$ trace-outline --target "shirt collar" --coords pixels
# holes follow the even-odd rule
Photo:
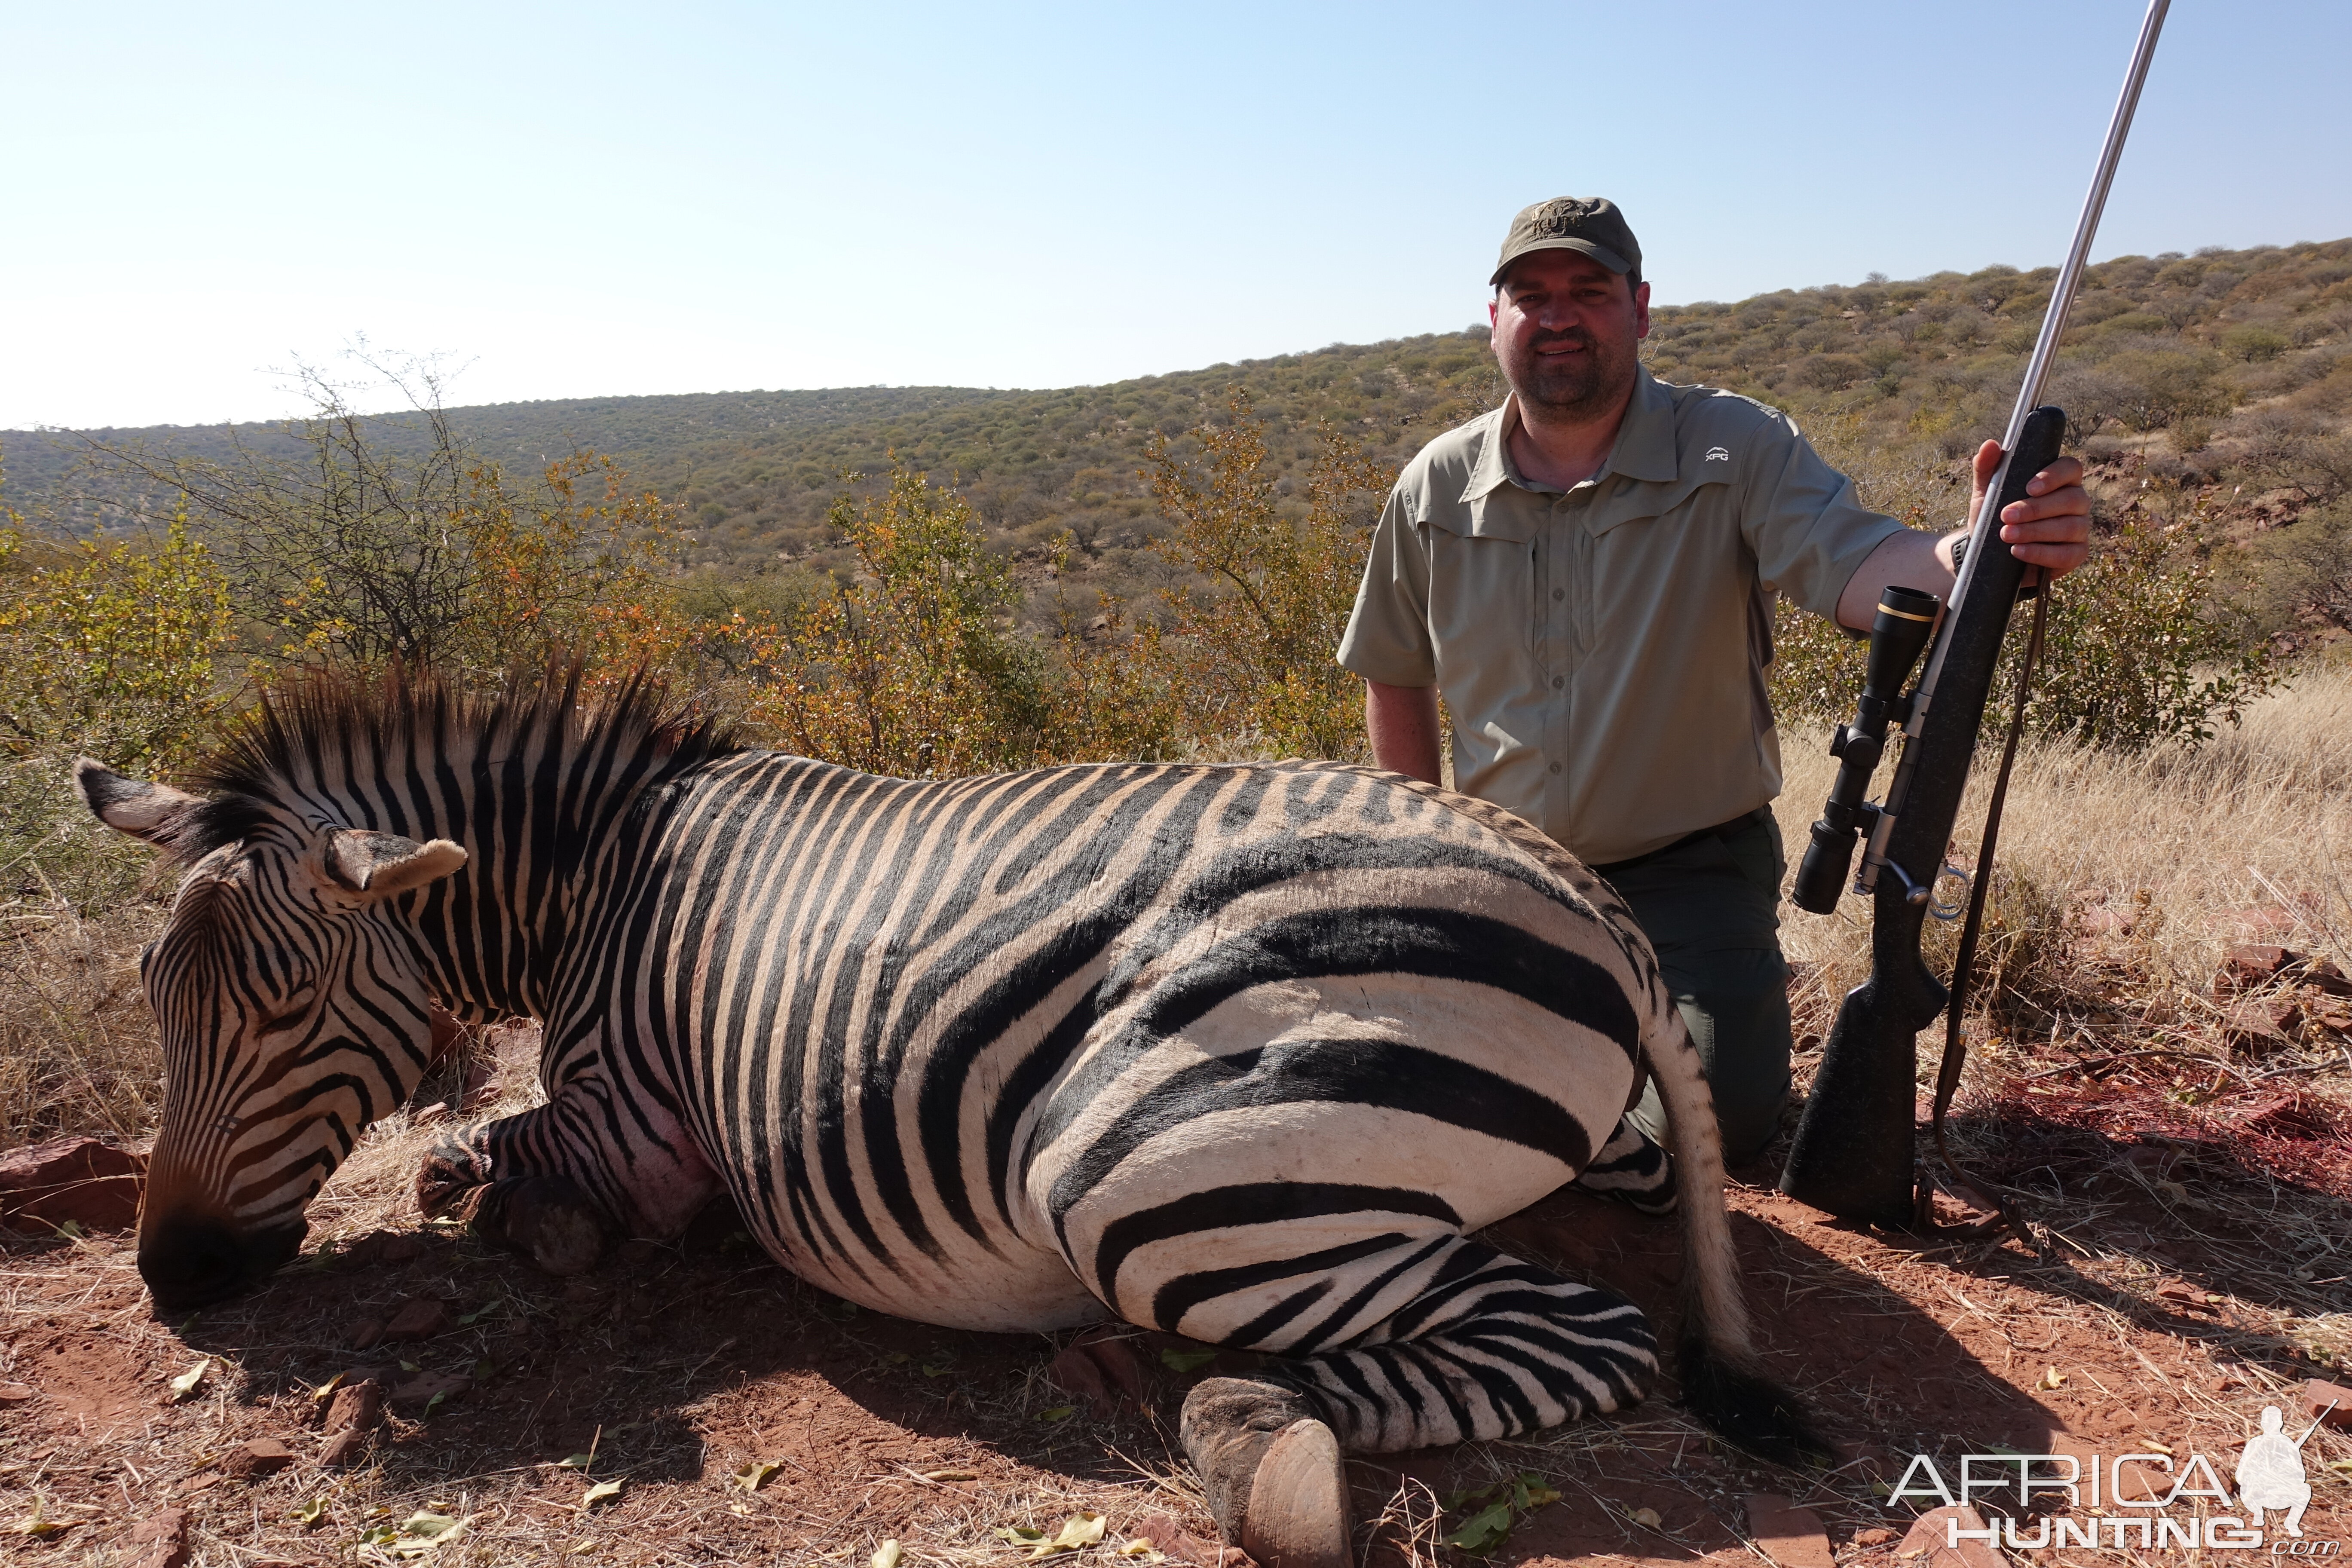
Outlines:
[[[1644,366],[1637,366],[1637,383],[1610,455],[1594,479],[1613,474],[1638,480],[1671,481],[1678,477],[1673,399]],[[1496,413],[1493,435],[1470,471],[1461,500],[1465,504],[1481,499],[1506,482],[1534,491],[1539,488],[1520,478],[1508,458],[1507,438],[1521,420],[1515,392]]]

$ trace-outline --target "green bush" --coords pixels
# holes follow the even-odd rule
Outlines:
[[[2047,615],[2045,645],[2027,716],[2032,732],[2088,745],[2135,751],[2164,739],[2202,742],[2278,681],[2280,672],[2250,617],[2231,607],[2214,562],[2180,531],[2136,516],[2098,537],[2088,563],[2055,584]],[[1859,689],[1866,642],[1781,602],[1775,624],[1776,658],[1767,675],[1775,710],[1783,721],[1826,724],[1850,718]],[[2014,616],[1993,697],[1997,710],[2013,691],[2032,606],[2023,604]]]

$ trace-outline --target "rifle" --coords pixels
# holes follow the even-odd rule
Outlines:
[[[1779,1184],[1783,1192],[1842,1217],[1904,1227],[1927,1212],[1927,1186],[1915,1184],[1913,1100],[1916,1035],[1948,1008],[1947,1051],[1937,1094],[1936,1141],[1959,1071],[1961,1016],[1975,935],[1990,880],[2000,809],[2047,598],[2036,604],[2033,637],[1969,895],[1969,915],[1949,990],[1922,963],[1919,940],[1937,881],[1953,871],[1945,861],[2009,623],[2027,570],[2000,537],[2000,515],[2058,454],[2066,425],[2063,410],[2037,405],[2071,307],[2169,0],[2151,0],[2064,266],[2061,270],[2001,445],[2004,456],[1974,519],[1956,584],[1939,617],[1935,595],[1900,587],[1885,591],[1872,629],[1865,680],[1853,723],[1840,726],[1831,748],[1842,767],[1799,869],[1791,901],[1817,914],[1834,910],[1858,837],[1868,835],[1853,891],[1873,898],[1872,974],[1846,996],[1825,1049]],[[1864,798],[1893,724],[1904,738],[1901,758],[1882,805]],[[1900,689],[1925,650],[1925,672],[1907,694]]]

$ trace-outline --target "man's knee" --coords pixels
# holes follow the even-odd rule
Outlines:
[[[1738,976],[1736,984],[1713,985],[1677,995],[1676,1002],[1705,1064],[1727,1158],[1738,1163],[1759,1154],[1776,1134],[1790,1091],[1790,1021],[1785,989],[1785,968],[1776,952],[1759,955],[1755,973]]]
[[[1759,953],[1703,988],[1676,991],[1675,1000],[1707,1077],[1726,1159],[1736,1163],[1755,1158],[1769,1144],[1779,1129],[1790,1091],[1790,1023],[1785,987],[1785,968],[1777,952]],[[1664,1142],[1667,1132],[1664,1110],[1654,1083],[1646,1089],[1630,1117],[1645,1133]]]

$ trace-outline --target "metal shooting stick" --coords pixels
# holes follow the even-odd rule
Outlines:
[[[1857,830],[1869,833],[1854,889],[1874,897],[1871,974],[1845,997],[1818,1070],[1780,1184],[1783,1192],[1843,1217],[1905,1226],[1916,1213],[1913,1110],[1917,1033],[1945,1011],[1951,994],[1920,959],[1920,930],[1955,825],[2011,612],[2027,570],[2000,537],[2000,516],[2060,452],[2065,416],[2038,405],[2110,186],[2169,0],[2151,0],[2065,262],[2060,272],[2002,443],[2003,458],[1976,512],[1958,581],[1928,641],[1925,671],[1907,696],[1881,689],[1887,677],[1899,683],[1916,652],[1916,595],[1883,601],[1872,654],[1874,678],[1854,724],[1840,731],[1841,777],[1797,878],[1797,902],[1819,912],[1833,906]],[[1859,802],[1887,721],[1900,721],[1904,750],[1882,806]],[[1990,864],[1979,865],[1979,894]]]

